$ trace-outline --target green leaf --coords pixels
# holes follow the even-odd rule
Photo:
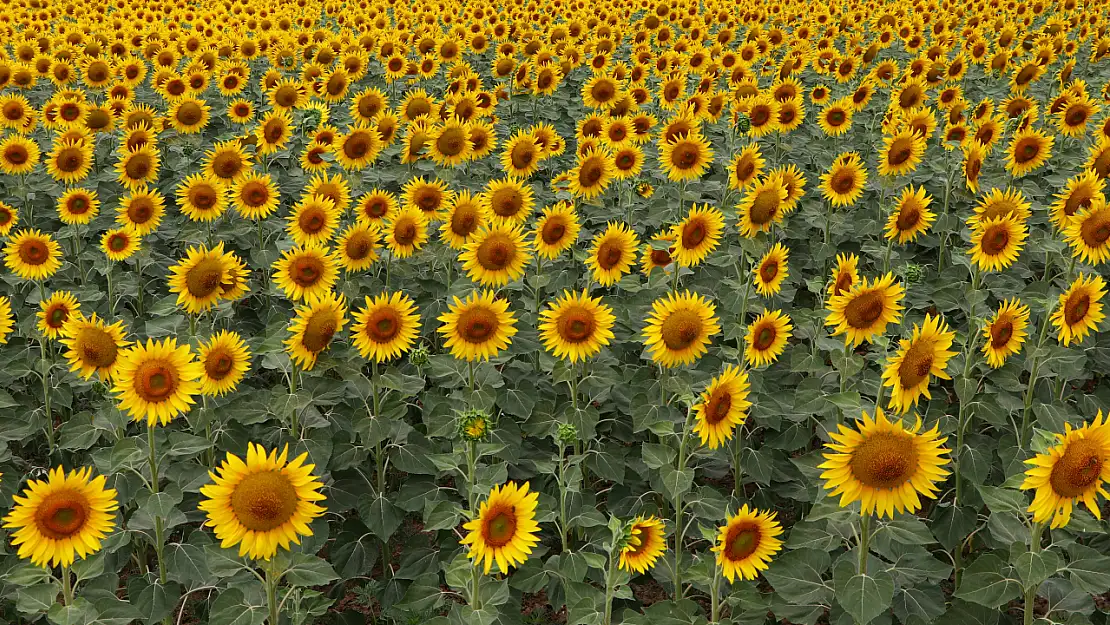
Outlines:
[[[259,605],[251,605],[247,603],[244,593],[237,588],[228,588],[220,593],[211,605],[208,625],[263,625],[268,616],[266,607]]]
[[[16,589],[16,606],[18,611],[23,614],[30,615],[40,614],[51,608],[59,598],[60,586],[56,581],[44,584]]]
[[[905,588],[898,591],[893,598],[893,610],[899,621],[904,625],[928,625],[932,623],[945,612],[945,600],[943,592],[939,586],[932,585],[922,588]]]
[[[694,474],[693,470],[688,468],[681,471],[676,470],[672,467],[667,466],[660,469],[661,478],[668,498],[672,500],[680,494],[683,494],[689,491],[693,484]]]
[[[367,498],[358,502],[358,512],[363,522],[377,538],[386,542],[400,525],[402,518],[395,506],[380,494],[373,498]]]
[[[1057,572],[1062,564],[1060,558],[1054,551],[1045,551],[1035,552],[1023,551],[1011,557],[1011,563],[1021,579],[1023,585],[1027,588],[1037,586]]]
[[[237,555],[237,550],[234,548],[223,549],[217,545],[209,545],[205,547],[206,564],[211,573],[219,577],[229,577],[238,573],[247,567],[244,563]]]
[[[175,583],[162,585],[156,579],[149,581],[141,577],[135,577],[128,583],[128,594],[134,606],[140,610],[140,617],[146,625],[152,625],[172,614],[181,595],[181,587]]]
[[[858,574],[849,579],[843,587],[836,587],[837,600],[845,610],[855,618],[857,623],[864,625],[890,608],[895,588],[894,580],[888,573],[881,571],[873,575],[865,574]]]
[[[677,454],[675,450],[665,445],[653,443],[643,443],[641,452],[643,461],[650,469],[659,469],[665,466],[673,467]]]
[[[954,593],[956,597],[991,608],[998,608],[1021,594],[1022,588],[1021,583],[1009,575],[1011,570],[1003,559],[993,554],[986,554],[981,556],[965,569],[959,586]]]
[[[76,597],[70,605],[55,604],[48,610],[47,615],[48,620],[55,625],[88,625],[96,622],[98,613],[92,603],[83,597]]]
[[[319,586],[339,578],[332,566],[326,561],[318,557],[301,553],[291,553],[292,561],[284,576],[285,580],[295,586]]]
[[[1073,583],[1087,592],[1094,595],[1103,594],[1110,588],[1110,556],[1093,556],[1071,561],[1064,569],[1070,574],[1070,578]]]
[[[824,551],[809,549],[800,549],[786,553],[775,559],[764,575],[774,588],[775,592],[791,603],[808,605],[813,604],[829,604],[833,596],[833,588],[824,582],[823,577],[831,563],[831,557]]]

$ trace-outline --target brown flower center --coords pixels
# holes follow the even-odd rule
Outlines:
[[[83,494],[74,490],[66,489],[46,496],[40,503],[35,512],[34,518],[37,529],[46,537],[53,540],[61,540],[71,537],[82,529],[91,511],[89,502]]]
[[[288,521],[295,513],[298,500],[296,489],[285,475],[278,471],[271,470],[252,474],[245,477],[236,485],[230,499],[230,506],[237,520],[248,530],[263,532],[279,527]]]
[[[667,316],[661,327],[661,334],[663,342],[668,349],[674,351],[679,351],[687,349],[697,342],[703,333],[703,322],[696,312],[684,309],[679,309]]]
[[[886,305],[882,294],[876,291],[866,291],[853,298],[845,307],[844,316],[849,326],[858,329],[865,329],[869,328],[882,317],[886,309]]]
[[[878,489],[891,489],[900,486],[913,476],[917,466],[917,455],[912,439],[905,435],[900,435],[888,432],[869,435],[852,453],[850,468],[854,477],[867,487]]]
[[[1064,454],[1056,462],[1052,469],[1049,480],[1054,492],[1061,497],[1076,497],[1085,493],[1090,487],[1098,482],[1105,462],[1097,442],[1082,437],[1067,443]]]

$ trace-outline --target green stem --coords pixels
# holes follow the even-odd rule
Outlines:
[[[568,383],[570,390],[572,402],[572,406],[577,414],[578,408],[578,387],[579,383],[577,366],[572,363],[571,366],[571,377]]]
[[[298,373],[296,365],[291,363],[291,367],[289,379],[289,384],[291,399],[293,402],[291,420],[290,433],[294,440],[298,440],[299,422],[299,411],[296,405],[296,396],[298,385],[297,381]]]
[[[1019,432],[1019,448],[1025,449],[1031,438],[1030,424],[1031,409],[1041,362],[1038,356],[1046,338],[1051,315],[1049,311],[1045,311],[1041,329],[1033,356],[1033,360],[1028,385],[1024,399],[1022,422]]]
[[[476,518],[477,513],[476,478],[477,452],[477,441],[470,441],[467,448],[468,490],[469,509],[472,516]],[[472,610],[481,610],[480,584],[482,575],[479,561],[475,559],[473,563],[469,602]]]
[[[603,625],[611,625],[612,621],[612,607],[615,591],[616,563],[617,561],[615,554],[617,548],[615,545],[609,554],[609,561],[606,579],[606,589]]]
[[[559,448],[558,477],[560,490],[559,517],[559,530],[562,547],[562,553],[567,553],[570,551],[569,546],[569,537],[567,511],[566,457],[566,446],[560,441],[556,441]]]
[[[719,588],[722,575],[716,557],[713,557],[714,562],[713,575],[710,584],[711,605],[710,614],[710,623],[715,624],[719,622],[720,618],[720,592]]]
[[[49,454],[53,455],[55,448],[55,435],[52,411],[50,378],[52,363],[47,354],[47,338],[43,335],[39,340],[42,372],[41,373],[46,424]],[[39,285],[40,302],[46,301],[44,284],[40,280]]]
[[[468,367],[468,375],[469,391],[472,395],[475,389],[475,384],[474,365],[473,361],[468,361],[467,365]]]
[[[681,562],[684,535],[683,516],[683,493],[679,490],[675,495],[675,564],[673,570],[674,593],[675,601],[679,600],[683,597]],[[686,469],[686,446],[694,413],[693,409],[688,409],[679,446],[677,458],[677,468],[680,473]]]
[[[742,453],[744,444],[743,431],[743,423],[736,426],[734,443],[733,448],[734,496],[739,500],[743,492]]]
[[[269,611],[269,616],[268,625],[278,625],[280,620],[280,604],[277,597],[277,590],[280,583],[281,575],[277,574],[276,569],[276,558],[271,558],[267,563],[265,570],[265,581],[267,600],[267,604]]]
[[[871,519],[871,515],[861,513],[860,522],[859,552],[858,561],[858,573],[861,575],[867,575],[867,563],[869,552],[869,543],[871,535],[870,527]]]
[[[109,316],[114,318],[115,308],[115,301],[113,293],[113,286],[112,275],[114,266],[110,261],[106,270],[107,294],[109,309]]]
[[[1039,583],[1025,588],[1024,597],[1024,606],[1023,621],[1024,625],[1032,625],[1034,618],[1034,610]],[[1037,553],[1041,551],[1041,540],[1045,525],[1038,522],[1033,524],[1030,535],[1030,552]]]
[[[72,581],[70,568],[66,565],[62,565],[61,572],[63,591],[63,606],[69,606],[73,603],[74,595],[74,591]]]
[[[154,523],[155,534],[154,539],[154,545],[160,584],[164,585],[167,583],[164,560],[164,522],[160,516],[154,516]],[[148,450],[149,456],[148,460],[150,468],[151,478],[150,484],[151,492],[156,494],[160,492],[159,484],[158,463],[155,440],[155,429],[152,424],[148,429]]]

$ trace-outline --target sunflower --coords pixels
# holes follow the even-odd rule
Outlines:
[[[586,262],[587,267],[591,270],[593,279],[603,286],[612,286],[623,276],[631,271],[639,241],[635,233],[626,224],[609,221],[605,230],[594,238]]]
[[[783,532],[781,525],[775,520],[777,512],[752,509],[746,504],[734,515],[729,516],[725,525],[719,528],[716,544],[711,550],[717,554],[716,561],[724,576],[732,583],[738,577],[743,580],[755,580],[763,570],[769,567],[772,557],[782,549],[782,541],[778,538]]]
[[[103,381],[111,382],[119,362],[119,355],[131,342],[124,340],[125,331],[122,321],[109,325],[99,319],[94,312],[88,319],[75,311],[63,325],[61,333],[61,342],[66,348],[65,356],[70,365],[70,370],[76,372],[84,379],[89,379],[94,373],[98,373]]]
[[[895,211],[891,213],[887,221],[886,234],[887,239],[894,239],[901,244],[914,241],[917,237],[927,231],[936,218],[936,214],[928,208],[933,198],[927,195],[923,186],[915,189],[912,184],[904,189],[897,201]]]
[[[345,133],[337,137],[333,150],[336,160],[344,170],[361,170],[367,167],[380,153],[384,146],[377,128],[360,125],[354,125]]]
[[[177,294],[177,305],[183,307],[188,314],[198,314],[212,308],[222,299],[229,299],[238,296],[247,275],[245,264],[232,252],[225,252],[222,242],[210,249],[203,246],[189,247],[185,258],[170,267],[169,292]]]
[[[284,293],[286,297],[294,301],[301,301],[322,296],[332,290],[338,278],[335,256],[325,247],[317,245],[296,246],[286,251],[273,263],[274,281]]]
[[[9,175],[24,175],[33,171],[41,156],[40,150],[37,143],[19,134],[13,134],[0,141],[0,171]]]
[[[967,253],[982,271],[997,271],[1007,268],[1016,261],[1028,235],[1027,226],[1012,216],[1000,216],[995,218],[988,219],[972,231],[970,248]]]
[[[829,314],[825,325],[834,327],[833,336],[845,334],[845,344],[856,346],[866,341],[871,341],[875,336],[884,332],[888,324],[900,320],[903,308],[901,304],[905,294],[904,286],[896,283],[892,274],[889,273],[872,281],[864,278],[849,288],[830,298],[827,304]]]
[[[1082,342],[1090,331],[1097,330],[1097,326],[1105,317],[1101,300],[1106,292],[1106,284],[1103,278],[1097,274],[1088,276],[1082,274],[1075,279],[1067,290],[1059,296],[1059,305],[1050,318],[1058,330],[1058,340],[1066,347],[1073,341]]]
[[[292,320],[288,328],[290,335],[284,342],[286,349],[292,362],[306,371],[313,369],[319,356],[331,343],[335,335],[341,331],[346,322],[346,314],[347,310],[345,298],[329,291],[319,296],[307,298],[305,305],[297,307]]]
[[[507,300],[495,297],[494,291],[473,291],[464,301],[455,296],[447,311],[437,319],[442,324],[438,330],[445,339],[444,344],[455,358],[470,361],[490,359],[509,346],[512,338],[517,332],[515,315],[509,310]]]
[[[780,292],[783,283],[789,275],[788,266],[788,260],[789,250],[781,243],[776,243],[766,252],[758,264],[753,270],[755,288],[760,295],[767,297],[774,295]]]
[[[748,375],[742,369],[734,365],[730,365],[719,375],[715,377],[701,394],[699,401],[693,408],[695,417],[694,432],[698,434],[703,445],[707,445],[711,449],[716,449],[732,439],[735,428],[743,425],[747,417],[747,411],[750,407]]]
[[[833,163],[828,171],[820,176],[821,188],[824,197],[836,207],[848,206],[854,204],[862,194],[867,181],[867,173],[858,154],[850,152],[841,154]]]
[[[949,350],[956,335],[939,316],[926,315],[922,326],[915,325],[910,340],[901,339],[897,354],[888,361],[882,376],[885,385],[892,388],[889,408],[903,414],[917,404],[921,397],[932,399],[927,387],[933,376],[943,379],[951,379],[945,372],[948,361],[956,353]]]
[[[747,330],[745,356],[751,366],[758,367],[774,363],[784,350],[788,340],[792,335],[793,326],[789,316],[778,310],[770,311],[764,309],[763,313],[753,321]]]
[[[202,369],[200,380],[200,393],[209,396],[221,396],[234,390],[243,379],[250,367],[251,354],[246,344],[237,332],[222,330],[214,335],[207,341],[200,341],[198,347],[198,361]]]
[[[536,254],[542,258],[553,260],[576,243],[580,230],[580,226],[574,207],[570,202],[561,201],[544,209],[536,224],[533,244]]]
[[[761,232],[769,232],[774,224],[781,223],[788,210],[786,203],[789,196],[788,190],[779,176],[768,176],[758,182],[747,194],[736,208],[739,213],[739,229],[742,236],[750,238]]]
[[[1003,190],[995,188],[985,195],[974,208],[974,214],[965,222],[974,229],[982,229],[987,221],[1000,217],[1012,218],[1019,222],[1024,223],[1032,216],[1031,205],[1020,190],[1014,189]]]
[[[1083,98],[1072,101],[1058,114],[1057,119],[1058,129],[1062,135],[1075,138],[1083,137],[1087,131],[1087,122],[1101,110],[1090,98]]]
[[[38,319],[37,328],[46,338],[55,339],[59,338],[65,325],[70,319],[80,316],[80,305],[73,293],[66,291],[56,291],[48,298],[40,301],[40,309],[36,314]]]
[[[134,255],[138,251],[140,244],[140,239],[136,232],[127,226],[106,230],[101,239],[101,248],[107,258],[114,262],[122,262]]]
[[[274,153],[284,148],[291,138],[292,118],[287,111],[274,109],[266,113],[261,120],[255,132],[256,144],[256,154],[261,156]]]
[[[1082,502],[1094,516],[1101,520],[1101,507],[1098,496],[1107,497],[1106,482],[1110,481],[1110,426],[1100,409],[1094,420],[1077,428],[1066,422],[1064,434],[1056,434],[1057,443],[1043,453],[1025,461],[1029,465],[1020,488],[1035,491],[1033,501],[1027,510],[1033,514],[1034,523],[1050,522],[1053,529],[1065,526],[1070,520],[1073,507]]]
[[[4,263],[14,274],[25,280],[44,280],[52,276],[62,266],[62,254],[60,245],[49,235],[38,230],[28,230],[24,229],[14,233],[4,247]]]
[[[1091,265],[1098,265],[1110,258],[1110,208],[1105,201],[1100,200],[1076,214],[1067,227],[1065,233],[1065,239],[1072,248],[1074,256]]]
[[[900,421],[892,423],[877,407],[874,420],[865,411],[854,429],[841,424],[838,432],[830,432],[831,442],[825,445],[831,452],[823,454],[826,461],[817,467],[825,471],[820,476],[830,496],[840,496],[840,507],[845,507],[857,501],[861,502],[861,514],[893,517],[894,511],[914,513],[921,508],[920,496],[935,498],[938,492],[937,484],[945,479],[949,473],[944,467],[948,459],[941,457],[951,452],[942,446],[948,440],[939,436],[937,426],[927,432],[919,432],[921,425],[920,417],[911,429]]]
[[[400,292],[380,294],[374,298],[367,296],[363,307],[354,313],[351,334],[352,339],[361,356],[376,362],[384,362],[402,355],[411,349],[420,332],[420,317],[415,303],[411,297]]]
[[[122,226],[130,228],[138,236],[146,236],[158,228],[164,215],[165,201],[162,195],[155,190],[141,189],[132,192],[122,198],[117,210],[116,222]]]
[[[715,208],[708,206],[699,207],[695,205],[689,212],[684,220],[673,227],[672,234],[674,241],[672,256],[675,261],[686,267],[693,267],[701,263],[718,245],[724,229],[724,215]]]
[[[119,160],[116,164],[117,179],[122,186],[132,191],[142,188],[157,181],[160,165],[160,161],[157,148],[150,143],[130,148]]]
[[[379,255],[381,231],[377,226],[364,223],[356,223],[348,226],[337,238],[335,255],[338,263],[342,266],[347,273],[362,271],[369,268],[379,259]]]
[[[702,176],[713,159],[714,153],[707,139],[697,133],[692,133],[669,140],[663,144],[660,150],[659,158],[662,168],[666,173],[669,179],[676,182],[695,180]]]
[[[453,249],[462,251],[473,239],[476,233],[489,224],[488,214],[479,197],[474,196],[470,191],[463,190],[454,194],[447,217],[440,228],[441,240]]]
[[[1018,353],[1026,339],[1030,313],[1028,306],[1023,305],[1015,298],[1003,302],[992,318],[983,328],[984,343],[982,349],[984,355],[989,365],[993,368],[1002,367],[1008,357]]]
[[[288,446],[278,453],[277,448],[268,452],[260,445],[249,443],[245,461],[229,452],[223,464],[209,475],[213,482],[200,488],[200,492],[205,498],[197,507],[207,515],[205,525],[213,528],[222,548],[239,547],[239,555],[259,560],[270,560],[277,552],[278,545],[288,550],[290,543],[300,544],[300,536],[312,536],[310,523],[326,511],[319,503],[326,498],[320,491],[324,486],[312,472],[316,465],[305,463],[309,454],[303,453],[292,461],[287,461]]]
[[[1105,204],[1106,199],[1103,192],[1106,181],[1091,170],[1086,170],[1068,180],[1063,190],[1055,196],[1056,200],[1050,208],[1050,218],[1058,230],[1065,231],[1074,220],[1076,214],[1096,203]]]
[[[134,421],[146,421],[149,427],[159,423],[164,426],[179,415],[188,412],[195,401],[193,397],[201,392],[200,380],[205,368],[197,361],[188,344],[178,345],[176,339],[171,337],[160,341],[148,339],[146,345],[138,344],[121,352],[114,379],[113,392],[118,395],[120,410],[126,410]]]
[[[503,223],[484,227],[476,233],[459,257],[468,276],[474,282],[487,287],[500,287],[516,280],[523,276],[525,268],[531,259],[530,243],[526,241],[522,228],[518,225]]]
[[[757,143],[751,143],[743,148],[731,161],[729,167],[729,188],[739,191],[753,185],[762,173],[765,166],[765,161]]]
[[[231,198],[233,206],[238,213],[245,218],[253,220],[264,219],[276,211],[279,204],[279,195],[277,186],[269,174],[257,174],[249,171],[238,177],[231,188]]]
[[[386,225],[384,231],[384,237],[385,243],[392,255],[398,258],[409,258],[417,251],[422,248],[428,237],[427,230],[428,222],[426,216],[418,208],[408,207],[398,211]]]
[[[666,232],[654,236],[650,242],[644,244],[641,259],[642,272],[649,277],[654,269],[658,268],[666,271],[668,267],[672,267],[674,260],[670,254],[673,248],[674,238],[670,233]]]
[[[643,332],[644,342],[653,361],[668,368],[690,364],[705,354],[711,337],[721,331],[714,304],[705,297],[686,291],[680,294],[673,292],[654,301]]]
[[[484,574],[489,573],[495,560],[501,573],[507,574],[512,566],[523,564],[534,547],[539,543],[538,534],[540,528],[536,520],[537,492],[529,492],[529,483],[525,482],[521,487],[511,481],[502,486],[493,488],[486,500],[481,503],[479,510],[471,512],[472,519],[463,525],[466,535],[459,543],[468,547],[468,558],[473,560],[475,566],[482,566]]]
[[[18,557],[30,560],[36,566],[71,566],[77,557],[84,559],[100,550],[102,540],[116,527],[115,514],[118,507],[116,490],[106,488],[106,479],[103,475],[92,478],[90,469],[71,470],[67,475],[60,466],[49,471],[47,480],[30,480],[22,494],[13,497],[14,507],[4,519],[3,527],[12,531],[12,544],[18,547]]]
[[[620,551],[619,566],[621,570],[643,574],[652,568],[666,550],[665,533],[665,525],[663,521],[653,516],[647,517],[640,516],[633,520],[626,532],[627,539]]]
[[[381,226],[392,219],[397,209],[397,200],[393,193],[375,188],[361,196],[358,205],[356,219],[362,223],[375,224]]]
[[[189,96],[183,96],[175,99],[171,102],[167,115],[167,120],[176,132],[183,135],[200,133],[207,125],[209,119],[210,107],[204,100]]]
[[[0,344],[7,344],[10,336],[14,328],[15,322],[12,311],[11,301],[9,297],[5,296],[0,296]]]
[[[506,222],[516,224],[523,224],[531,214],[535,206],[534,194],[531,186],[522,181],[512,179],[490,180],[481,196],[481,203],[491,219],[495,222]]]
[[[176,190],[180,210],[191,220],[197,222],[210,222],[215,220],[224,213],[227,207],[227,193],[225,187],[217,179],[209,177],[201,173],[194,173],[183,180]]]
[[[858,266],[859,257],[854,254],[838,254],[836,258],[836,267],[833,269],[827,292],[829,298],[845,293],[859,281]]]
[[[564,289],[564,293],[539,314],[539,334],[546,350],[558,358],[568,359],[573,363],[595,356],[615,337],[612,331],[615,320],[612,307],[602,303],[601,297],[591,298],[586,290],[576,294]]]
[[[818,116],[818,125],[827,136],[834,137],[840,136],[848,132],[852,126],[854,109],[849,98],[843,98],[827,105]]]
[[[419,210],[431,221],[436,221],[441,219],[445,216],[446,208],[453,199],[453,193],[449,190],[446,182],[438,178],[426,181],[422,176],[413,178],[404,185],[403,190],[405,201],[404,207],[410,209],[414,208]]]
[[[93,152],[91,141],[73,139],[57,140],[48,156],[46,163],[48,172],[53,179],[68,184],[76,183],[86,178],[92,166]]]
[[[904,175],[914,171],[920,163],[924,154],[926,146],[925,138],[906,127],[897,134],[885,137],[883,148],[880,152],[880,160],[878,170],[880,176],[895,176]]]
[[[286,231],[295,244],[300,246],[311,245],[325,245],[333,237],[338,225],[340,210],[332,200],[326,196],[313,194],[306,197],[296,204],[287,220]]]
[[[576,165],[570,172],[570,190],[573,195],[585,199],[591,199],[603,193],[615,177],[615,165],[612,157],[607,151],[589,150],[581,154]]]
[[[229,186],[243,176],[249,173],[252,165],[250,158],[243,150],[241,142],[237,139],[216,143],[213,148],[205,153],[204,168],[207,174],[222,181],[225,185]]]
[[[526,179],[538,170],[542,156],[542,150],[533,134],[521,129],[513,134],[504,145],[500,161],[502,169],[509,177],[520,179]]]
[[[79,188],[71,188],[62,193],[57,202],[57,210],[60,220],[64,223],[72,225],[82,225],[90,223],[99,213],[99,199],[96,191]]]
[[[1051,155],[1054,139],[1043,132],[1030,128],[1019,131],[1015,134],[1007,151],[1006,169],[1014,178],[1021,177],[1037,169],[1046,163]]]

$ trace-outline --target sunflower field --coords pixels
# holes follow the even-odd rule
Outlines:
[[[192,625],[706,625],[1107,625],[1110,614],[1110,322],[1105,320],[1110,234],[1110,4],[1103,0],[774,0],[200,0],[4,0],[0,32],[0,623]]]

